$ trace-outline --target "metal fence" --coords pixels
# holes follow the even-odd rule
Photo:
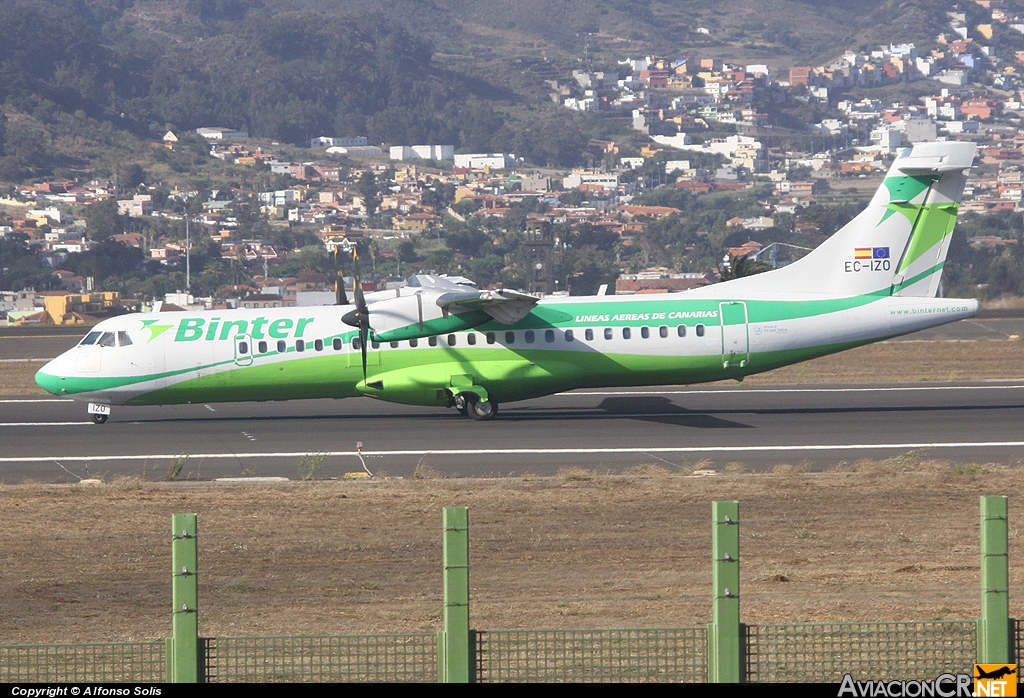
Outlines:
[[[376,635],[210,638],[203,640],[203,657],[206,682],[437,682],[437,636],[433,634],[411,634],[407,635]]]
[[[504,631],[477,631],[476,636],[476,681],[487,682],[703,682],[707,680],[706,650],[706,628],[662,629]]]
[[[878,679],[891,677],[909,680],[933,679],[943,672],[971,673],[977,656],[977,623],[970,621],[957,621],[830,623],[746,626],[746,681],[751,682],[840,682],[847,672],[857,679]]]
[[[150,642],[133,642],[0,646],[0,682],[164,682],[166,677],[166,643],[162,641]]]

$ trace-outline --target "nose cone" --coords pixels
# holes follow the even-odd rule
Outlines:
[[[64,384],[64,377],[59,365],[61,362],[59,358],[49,362],[45,365],[36,373],[35,378],[36,384],[48,392],[55,395],[62,395],[67,393]]]

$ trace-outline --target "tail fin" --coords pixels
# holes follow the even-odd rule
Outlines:
[[[775,271],[726,283],[731,292],[787,288],[795,292],[848,296],[882,292],[889,295],[935,297],[966,180],[966,172],[974,160],[975,144],[967,142],[937,142],[920,144],[902,150],[866,209],[812,252],[793,264]]]

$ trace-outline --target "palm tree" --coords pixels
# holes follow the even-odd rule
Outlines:
[[[721,266],[718,269],[721,280],[725,281],[753,275],[771,270],[771,266],[765,262],[759,261],[747,255],[741,256],[730,255],[728,263]]]

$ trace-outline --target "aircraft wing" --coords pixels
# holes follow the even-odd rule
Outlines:
[[[511,325],[525,317],[540,300],[535,296],[507,289],[497,289],[485,291],[456,291],[440,295],[434,302],[446,313],[476,310],[481,310],[501,324]]]

